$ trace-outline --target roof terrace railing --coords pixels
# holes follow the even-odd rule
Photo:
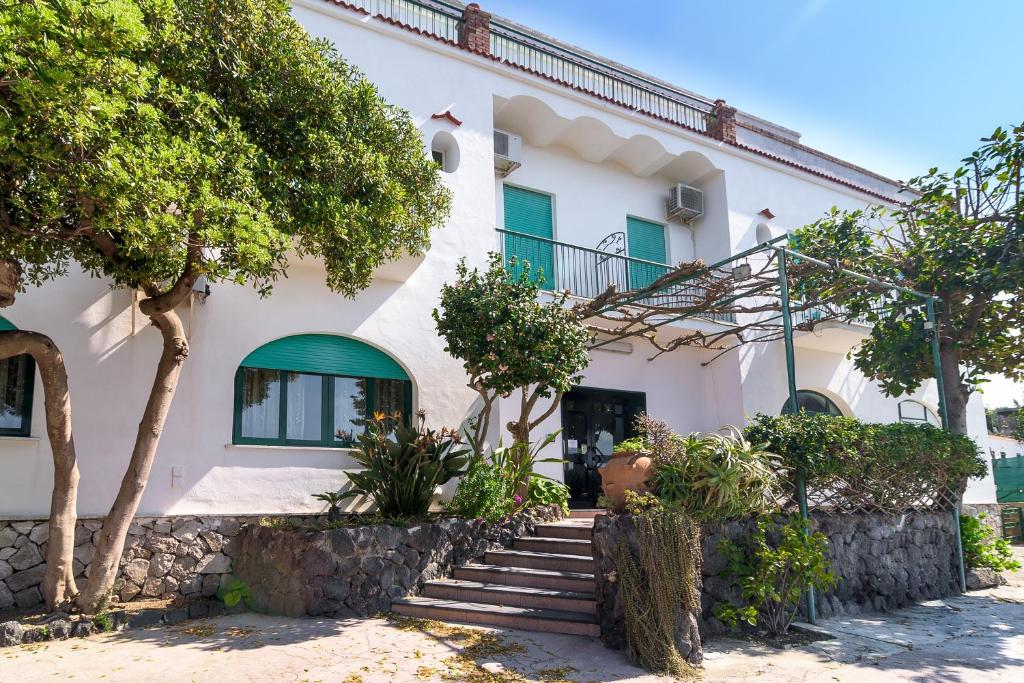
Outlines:
[[[544,280],[541,288],[550,291],[569,291],[572,295],[584,298],[594,298],[614,284],[620,292],[648,286],[671,270],[672,266],[552,240],[523,233],[499,229],[502,250],[508,267],[514,275],[520,272],[522,261],[529,262],[532,274],[540,270]],[[652,305],[671,305],[677,306],[703,301],[707,290],[703,286],[692,284],[668,286],[657,295],[657,301]],[[733,313],[706,313],[694,317],[723,322],[736,322]],[[513,257],[517,260],[515,264],[509,263]]]
[[[361,9],[374,16],[378,15],[449,41],[456,42],[458,38],[458,29],[462,19],[462,9],[442,2],[421,2],[414,0],[340,0],[343,4]]]
[[[492,21],[490,27],[490,53],[498,59],[516,65],[574,88],[627,107],[702,132],[708,132],[708,120],[713,108],[712,104],[681,91],[669,88],[650,80],[503,24]]]
[[[644,77],[497,20],[490,21],[490,53],[495,58],[578,90],[652,116],[702,132],[707,132],[713,104],[696,96]],[[440,0],[339,0],[345,4],[385,18],[452,42],[458,42],[463,8]]]

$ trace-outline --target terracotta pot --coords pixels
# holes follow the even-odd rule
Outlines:
[[[654,464],[652,459],[645,455],[631,451],[619,451],[613,453],[612,458],[599,470],[602,480],[602,487],[604,495],[611,501],[613,512],[620,513],[624,511],[625,497],[625,491],[630,490],[641,493],[649,491],[646,483],[652,476],[654,472]]]

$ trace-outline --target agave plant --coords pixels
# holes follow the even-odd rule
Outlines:
[[[404,518],[421,516],[427,513],[436,488],[464,472],[470,458],[470,449],[461,447],[462,440],[458,432],[450,429],[430,430],[425,427],[425,413],[419,412],[415,426],[404,425],[399,416],[376,413],[369,422],[367,432],[359,437],[359,445],[352,457],[365,469],[348,474],[353,487],[343,494],[343,498],[366,496],[373,501],[381,515],[388,518]]]
[[[685,437],[675,436],[673,448],[667,450],[671,456],[659,459],[655,473],[650,483],[660,499],[666,503],[681,508],[700,520],[717,520],[735,518],[748,514],[767,512],[775,507],[780,488],[780,458],[748,442],[735,427],[727,426],[716,433],[695,433]]]

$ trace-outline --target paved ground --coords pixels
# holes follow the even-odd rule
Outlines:
[[[457,627],[411,621],[398,624],[376,619],[344,621],[278,618],[246,614],[167,627],[104,635],[85,639],[29,645],[0,651],[0,681],[49,681],[67,678],[90,681],[222,681],[253,680],[361,682],[464,680],[497,683],[503,681],[663,681],[631,666],[620,654],[606,649],[597,641],[578,637]],[[740,641],[717,640],[707,649],[704,681],[914,681],[919,682],[1024,681],[1024,573],[1019,572],[1008,586],[931,603],[891,614],[823,622],[837,638],[787,650],[776,650]]]

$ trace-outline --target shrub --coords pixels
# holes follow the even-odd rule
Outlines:
[[[824,592],[835,584],[836,578],[829,570],[827,537],[819,531],[809,535],[807,521],[798,516],[792,516],[776,535],[773,522],[767,518],[758,519],[756,530],[749,538],[745,547],[724,538],[719,544],[719,551],[727,555],[729,563],[723,575],[733,579],[738,585],[745,604],[718,603],[714,611],[715,616],[728,625],[734,626],[742,620],[754,626],[759,621],[772,634],[780,636],[786,633],[797,612],[801,596],[811,587]]]
[[[560,484],[534,471],[536,463],[545,462],[564,462],[560,459],[538,459],[539,452],[555,440],[559,432],[555,431],[538,444],[516,444],[507,447],[500,444],[488,456],[482,455],[473,457],[466,474],[460,481],[454,496],[445,506],[449,513],[468,518],[481,518],[493,523],[505,518],[530,504],[541,504],[532,497],[536,481],[548,482],[540,485],[552,499],[546,502],[563,502],[567,509],[568,489],[564,490],[564,499],[552,485]],[[525,500],[522,494],[524,490],[527,494]]]
[[[105,613],[98,613],[92,617],[92,623],[97,632],[107,632],[113,630],[113,621],[110,615],[104,612]]]
[[[538,476],[531,476],[529,483],[528,500],[528,506],[535,506],[557,504],[565,515],[569,513],[568,499],[570,490],[563,483],[550,479]]]
[[[666,423],[641,414],[637,419],[637,429],[642,435],[640,450],[649,452],[655,462],[654,473],[648,484],[657,496],[667,505],[676,508],[700,521],[730,519],[753,513],[764,513],[774,508],[779,494],[778,458],[752,445],[734,427],[727,427],[728,433],[694,434],[684,437],[673,433]]]
[[[841,493],[843,502],[860,508],[899,512],[918,506],[921,501],[930,497],[938,499],[961,493],[967,478],[985,475],[985,465],[974,442],[968,437],[925,425],[899,423],[889,424],[865,423],[852,418],[802,412],[796,415],[777,416],[757,415],[745,431],[746,438],[779,455],[793,477],[802,472],[808,487]]]
[[[243,602],[247,607],[250,603],[251,599],[251,591],[248,584],[237,578],[230,582],[227,586],[221,586],[217,591],[216,596],[227,608],[232,608]]]
[[[427,513],[436,488],[464,472],[469,460],[469,449],[459,449],[461,438],[457,432],[446,428],[436,431],[424,428],[425,416],[421,413],[417,418],[417,427],[411,427],[377,413],[369,424],[368,432],[359,437],[360,445],[352,457],[363,467],[363,471],[349,473],[353,487],[342,495],[346,498],[363,495],[372,499],[381,516],[388,518],[404,518],[422,516]]]
[[[998,571],[1014,571],[1021,568],[1020,563],[1014,559],[1009,542],[1003,538],[993,538],[995,531],[984,522],[986,513],[980,513],[978,517],[967,515],[960,515],[961,538],[965,563],[968,568],[988,568]]]

